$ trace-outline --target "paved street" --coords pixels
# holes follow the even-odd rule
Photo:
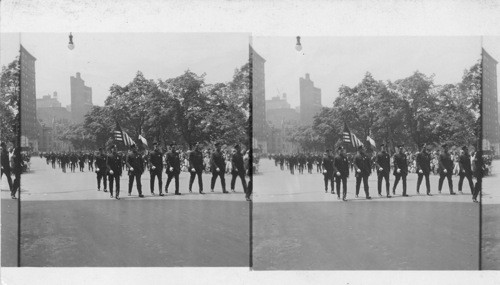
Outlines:
[[[464,187],[464,195],[450,196],[446,185],[443,189],[443,194],[437,195],[437,176],[431,176],[431,192],[434,196],[416,195],[416,174],[410,174],[408,178],[408,193],[412,197],[401,197],[402,185],[398,186],[396,198],[378,198],[376,187],[376,175],[370,176],[369,184],[372,200],[354,198],[355,184],[353,174],[348,181],[348,202],[337,201],[337,196],[324,192],[323,176],[317,173],[311,174],[293,175],[274,166],[274,162],[262,158],[260,168],[261,174],[254,177],[253,242],[254,269],[263,270],[275,269],[280,270],[466,270],[479,269],[479,204],[472,202],[470,190]],[[458,182],[458,178],[454,178],[455,192]],[[391,187],[395,177],[391,176]]]
[[[487,270],[500,270],[500,193],[499,189],[500,181],[500,160],[495,160],[493,163],[492,175],[485,178],[483,182],[482,205],[482,269]]]
[[[246,201],[240,185],[236,186],[236,193],[222,194],[219,183],[211,194],[209,184],[211,175],[204,175],[205,195],[197,194],[198,190],[197,186],[193,186],[193,194],[189,194],[187,189],[189,176],[185,173],[181,174],[180,184],[182,196],[174,196],[172,184],[169,195],[163,197],[150,195],[149,186],[149,172],[142,179],[144,199],[138,198],[135,186],[131,197],[127,196],[128,177],[124,175],[121,180],[121,200],[110,199],[109,192],[97,191],[95,173],[91,172],[62,173],[60,169],[53,169],[40,158],[32,158],[31,172],[23,176],[22,208],[21,227],[22,231],[21,246],[21,266],[96,266],[103,267],[126,266],[207,266],[244,267],[249,265],[249,205]],[[2,180],[2,265],[12,265],[11,258],[16,258],[11,249],[16,243],[11,234],[4,236],[4,230],[10,233],[16,228],[14,216],[11,212],[15,212],[6,187]],[[4,208],[8,209],[6,217],[10,217],[4,226]],[[4,250],[9,253],[4,260]],[[4,237],[9,239],[4,246]]]

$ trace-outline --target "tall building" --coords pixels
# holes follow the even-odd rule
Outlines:
[[[42,108],[57,107],[61,107],[61,104],[58,99],[57,92],[54,92],[52,97],[49,93],[49,95],[45,95],[41,98],[36,99],[36,108]]]
[[[38,147],[37,144],[38,132],[36,114],[36,79],[35,64],[36,58],[32,55],[21,45],[20,52],[21,85],[20,95],[21,97],[20,107],[21,117],[21,147],[30,147],[36,151]]]
[[[290,108],[290,104],[287,101],[287,96],[284,92],[282,97],[276,96],[271,98],[273,99],[269,100],[266,100],[266,112],[270,110],[279,109],[288,109]]]
[[[92,106],[92,88],[85,85],[85,81],[81,77],[81,73],[77,72],[75,77],[71,76],[70,80],[71,88],[71,108],[72,118],[75,123],[82,123],[84,120],[84,116],[91,110]]]
[[[321,89],[314,86],[314,82],[310,79],[310,75],[306,72],[305,78],[299,78],[300,90],[300,120],[301,124],[306,125],[312,125],[314,116],[321,111],[322,106],[321,103]]]
[[[498,110],[497,75],[496,69],[498,62],[483,49],[482,52],[482,105],[483,145],[483,149],[488,150],[493,149],[496,154],[500,154],[500,128]]]
[[[296,144],[292,143],[287,136],[290,130],[298,125],[300,118],[300,116],[296,109],[290,107],[290,105],[286,99],[286,95],[285,93],[281,99],[279,96],[274,97],[270,100],[266,100],[266,118],[270,129],[267,143],[268,153],[289,153],[296,152],[298,148]]]
[[[259,149],[265,153],[267,152],[266,123],[266,111],[265,88],[265,59],[261,56],[250,46],[250,58],[252,65],[252,112],[253,148]]]

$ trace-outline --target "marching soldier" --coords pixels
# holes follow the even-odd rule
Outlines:
[[[366,199],[372,199],[369,195],[369,191],[368,178],[371,174],[371,160],[366,154],[364,150],[363,146],[358,146],[358,154],[354,158],[354,168],[356,172],[356,198],[358,198],[361,182],[362,180],[363,182]]]
[[[476,178],[476,182],[472,198],[473,202],[478,202],[477,198],[482,187],[482,180],[484,173],[485,169],[485,165],[483,159],[481,150],[480,150],[475,153],[473,161],[474,171],[474,175]]]
[[[122,174],[122,166],[121,162],[122,158],[120,156],[117,152],[117,148],[116,145],[112,145],[114,146],[111,146],[111,154],[108,158],[107,163],[107,168],[109,169],[108,174],[110,197],[113,198],[113,191],[114,183],[116,186],[115,197],[118,201],[119,200],[120,190],[120,178]]]
[[[134,180],[135,179],[138,192],[141,199],[145,196],[142,193],[141,176],[144,171],[144,161],[142,156],[137,150],[135,145],[131,145],[131,152],[127,155],[126,162],[127,166],[129,170],[128,173],[129,177],[128,192],[128,196],[131,196],[132,189]]]
[[[11,175],[11,170],[9,156],[5,142],[1,142],[1,152],[0,156],[1,164],[1,172],[0,177],[6,176],[11,194],[11,198],[15,200],[15,194],[13,194],[13,187]]]
[[[203,167],[203,156],[201,151],[201,147],[199,143],[196,143],[194,150],[190,153],[189,154],[189,166],[190,174],[189,191],[191,194],[192,190],[192,185],[194,181],[196,176],[198,177],[199,193],[204,195],[203,190],[203,183],[202,179]]]
[[[173,177],[175,180],[175,195],[181,195],[181,193],[179,193],[179,176],[181,168],[180,167],[180,161],[179,154],[176,150],[175,142],[170,145],[171,151],[167,153],[166,158],[166,165],[167,181],[165,187],[165,193],[168,193],[168,188],[170,183]]]
[[[210,169],[212,173],[211,186],[211,192],[214,192],[214,189],[217,178],[218,177],[220,176],[220,179],[222,187],[222,192],[224,193],[228,193],[228,191],[226,191],[225,176],[225,161],[223,153],[221,151],[221,145],[218,141],[215,144],[216,151],[212,153],[210,161]]]
[[[85,160],[85,156],[81,151],[78,157],[78,159],[79,167],[81,172],[84,172]]]
[[[93,165],[94,160],[94,156],[93,152],[91,152],[87,154],[88,165],[88,169],[89,171],[93,171],[94,170]]]
[[[449,152],[448,153],[448,148],[447,144],[442,144],[443,150],[443,154],[442,152],[439,156],[439,164],[438,171],[440,176],[439,180],[438,189],[439,193],[441,193],[441,191],[444,179],[447,178],[450,192],[450,195],[456,195],[453,191],[453,186],[452,177],[454,165]]]
[[[472,180],[471,158],[470,157],[467,146],[462,146],[463,154],[460,155],[459,160],[459,177],[458,189],[460,194],[463,194],[462,189],[463,182],[464,178],[467,178],[472,195],[474,192],[474,184]]]
[[[158,180],[158,184],[159,194],[161,196],[165,196],[162,192],[162,181],[163,159],[163,154],[157,142],[154,142],[153,145],[154,149],[149,155],[149,160],[150,182],[150,190],[152,195],[156,195],[154,193],[154,186],[155,178],[156,176]]]
[[[104,192],[107,192],[107,163],[106,161],[107,157],[104,152],[104,148],[99,148],[99,155],[96,156],[95,161],[95,171],[97,175],[97,181],[98,191],[100,191],[101,181],[102,179],[103,183],[103,186]]]
[[[324,183],[325,189],[325,193],[328,193],[328,183],[330,180],[331,188],[331,193],[334,194],[334,179],[333,175],[334,171],[334,166],[333,161],[331,155],[331,150],[329,149],[324,153],[322,162],[323,166]]]
[[[386,150],[385,144],[380,144],[381,150],[376,156],[375,161],[375,165],[377,173],[377,185],[378,193],[379,197],[382,197],[382,180],[385,179],[386,193],[386,197],[390,199],[390,184],[389,180],[390,170],[390,157]]]
[[[421,152],[417,154],[416,161],[416,169],[418,177],[417,184],[417,194],[419,194],[419,190],[423,177],[425,177],[426,183],[426,192],[428,196],[431,196],[430,191],[430,184],[429,177],[431,169],[430,162],[431,164],[431,158],[430,154],[427,149],[427,145],[423,144]]]
[[[247,184],[245,179],[245,175],[243,159],[241,152],[241,150],[239,144],[234,145],[234,151],[232,159],[232,172],[231,187],[231,191],[234,192],[236,179],[238,177],[240,177],[244,191],[245,194],[247,194]]]
[[[403,191],[402,196],[404,197],[408,197],[407,192],[407,180],[406,180],[408,172],[408,164],[406,155],[404,152],[404,145],[402,144],[398,146],[399,152],[394,155],[394,168],[393,175],[395,176],[395,180],[393,188],[393,195],[395,195],[395,192],[400,179],[401,180],[402,180],[403,187]]]
[[[343,146],[339,146],[337,150],[338,154],[334,159],[334,166],[336,170],[335,176],[338,199],[340,199],[340,183],[342,182],[343,187],[342,196],[342,201],[347,201],[346,197],[347,189],[347,179],[349,176],[349,162],[347,157],[345,153],[345,150]]]

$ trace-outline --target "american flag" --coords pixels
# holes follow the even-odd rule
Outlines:
[[[125,145],[126,146],[134,145],[135,143],[126,132],[122,130],[117,121],[116,125],[116,129],[118,129],[114,131],[114,139],[118,141],[122,141]]]
[[[361,145],[363,145],[363,143],[352,133],[350,131],[347,126],[347,125],[344,126],[343,137],[343,142],[347,143],[351,143],[351,145],[355,148],[356,148]]]

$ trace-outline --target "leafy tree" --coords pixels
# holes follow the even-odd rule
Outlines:
[[[0,141],[8,141],[14,143],[16,142],[19,128],[19,107],[20,85],[19,79],[20,73],[19,57],[15,57],[17,58],[7,65],[2,67],[0,78]]]

